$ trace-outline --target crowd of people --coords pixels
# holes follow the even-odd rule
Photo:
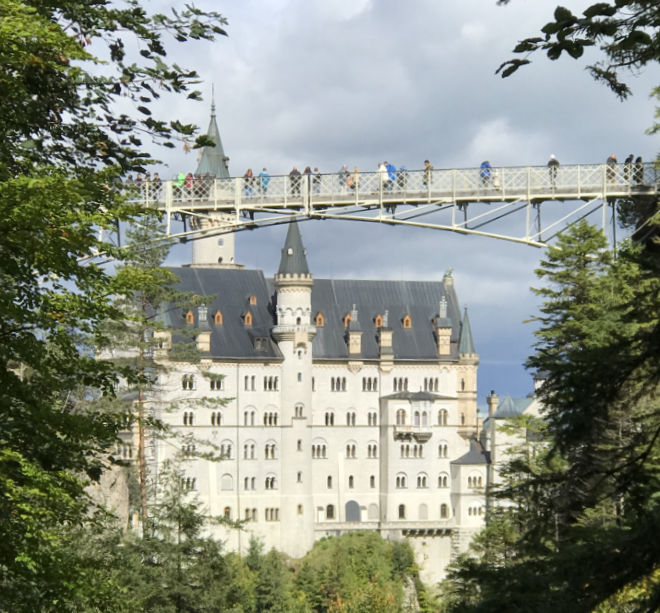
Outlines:
[[[324,174],[316,167],[306,166],[302,172],[294,165],[287,176],[288,184],[288,192],[291,197],[301,197],[304,184],[308,196],[321,194]],[[408,190],[409,172],[406,166],[396,167],[386,160],[378,163],[375,173],[377,183],[370,182],[370,188],[380,189],[384,192],[403,191]],[[175,198],[202,197],[208,194],[215,179],[212,174],[195,175],[191,172],[179,172],[172,183]],[[242,195],[246,198],[265,196],[268,192],[272,177],[264,166],[256,176],[251,168],[248,168],[242,178]],[[127,178],[126,184],[133,186],[144,196],[157,199],[162,195],[163,182],[156,171],[153,175],[148,171]],[[335,181],[340,193],[348,193],[358,191],[364,177],[357,165],[351,171],[345,163],[339,171],[326,181]],[[623,163],[623,178],[626,183],[640,185],[644,183],[644,164],[641,156],[635,157],[630,153]],[[481,188],[500,188],[498,171],[488,160],[483,160],[478,169]],[[434,167],[427,158],[422,169],[414,172],[421,175],[423,190],[432,189]],[[560,162],[553,153],[547,163],[550,188],[556,189],[559,174]],[[616,155],[612,154],[606,160],[606,174],[608,182],[616,182],[618,163]],[[419,179],[415,184],[419,187]]]

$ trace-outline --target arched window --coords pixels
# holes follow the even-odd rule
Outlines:
[[[445,442],[440,442],[438,448],[438,457],[441,458],[447,458],[448,456],[448,444]]]
[[[252,305],[257,305],[257,299],[256,295],[250,295],[249,300],[249,304]]]
[[[378,314],[374,319],[374,326],[375,328],[379,328],[383,327],[383,318],[381,314]]]
[[[348,485],[349,489],[355,488],[354,487],[354,476],[352,475],[350,475],[348,479]]]
[[[223,317],[222,312],[218,309],[215,314],[214,317],[214,322],[216,326],[222,326],[223,324]]]
[[[399,489],[403,489],[407,488],[407,477],[405,473],[399,473],[396,477],[396,488]]]
[[[316,314],[315,321],[315,326],[320,328],[324,327],[325,322],[324,315],[320,312]]]
[[[396,415],[396,425],[405,425],[406,423],[406,411],[403,409],[398,409]]]
[[[244,326],[247,327],[251,327],[253,323],[253,317],[251,312],[247,311],[244,316]]]
[[[404,329],[410,329],[412,326],[412,320],[410,315],[406,314],[402,320],[402,324]]]
[[[220,487],[220,489],[224,491],[231,490],[233,489],[233,479],[231,475],[229,474],[223,474],[221,478]]]
[[[343,323],[345,328],[348,328],[349,325],[351,320],[351,316],[350,312],[346,314],[343,319]]]
[[[438,478],[438,488],[447,488],[448,486],[449,481],[448,476],[446,473],[441,473]]]
[[[420,473],[417,477],[417,488],[420,489],[426,488],[428,484],[428,478],[426,474],[422,473]]]
[[[332,476],[328,475],[330,476],[327,476],[327,487],[328,489],[332,489]]]
[[[398,519],[406,519],[406,510],[405,505],[401,504],[398,507]]]
[[[440,505],[440,516],[443,520],[449,517],[448,505],[444,503]]]
[[[335,517],[334,505],[327,505],[326,510],[326,519],[334,519]]]
[[[448,411],[445,409],[440,409],[438,412],[438,425],[441,426],[446,426],[448,422]]]
[[[185,316],[186,323],[191,325],[194,324],[194,314],[192,310],[188,310]]]
[[[373,475],[371,475],[369,480],[370,482],[370,488],[374,489],[376,484],[375,481],[375,476]]]

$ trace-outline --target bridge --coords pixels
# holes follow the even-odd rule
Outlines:
[[[563,165],[554,171],[547,166],[494,167],[486,175],[480,168],[419,170],[398,170],[392,173],[368,172],[241,177],[218,179],[209,176],[191,177],[186,180],[148,181],[132,185],[127,192],[129,199],[157,208],[164,213],[168,236],[188,240],[306,219],[336,219],[419,227],[483,236],[543,247],[567,226],[581,218],[596,214],[605,231],[611,220],[614,243],[617,199],[659,198],[660,172],[653,164],[635,164],[589,164]]]

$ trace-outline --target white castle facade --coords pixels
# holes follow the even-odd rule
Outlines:
[[[478,441],[477,388],[477,359],[467,314],[461,311],[450,272],[441,281],[419,282],[315,279],[309,269],[300,231],[295,221],[289,227],[277,275],[267,279],[260,270],[246,270],[234,263],[233,241],[209,237],[196,240],[192,266],[175,269],[183,290],[212,297],[206,305],[188,310],[169,309],[164,316],[169,327],[193,329],[201,359],[197,364],[168,362],[167,349],[179,340],[176,333],[164,333],[157,359],[168,364],[168,372],[161,374],[154,401],[157,413],[180,437],[153,441],[149,450],[150,469],[155,476],[164,462],[197,440],[209,440],[223,453],[216,462],[191,455],[182,462],[186,483],[211,514],[246,520],[243,531],[218,527],[216,534],[232,549],[245,552],[252,536],[296,558],[304,555],[318,538],[354,530],[375,530],[387,539],[408,539],[414,547],[425,581],[441,580],[446,565],[466,548],[484,522],[488,456]],[[227,399],[224,407],[212,402],[213,398]]]

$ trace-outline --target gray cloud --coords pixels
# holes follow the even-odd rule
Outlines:
[[[270,0],[228,0],[221,4],[204,0],[198,6],[221,11],[229,18],[228,39],[184,46],[172,56],[182,65],[195,67],[204,80],[205,104],[163,102],[168,115],[207,126],[211,83],[215,84],[218,121],[232,174],[242,175],[246,168],[267,166],[272,174],[288,172],[293,164],[319,166],[323,172],[335,172],[343,163],[372,171],[382,159],[417,169],[428,156],[437,168],[476,166],[486,157],[495,165],[544,165],[552,152],[564,163],[600,163],[614,150],[621,159],[631,152],[651,160],[657,152],[657,140],[643,134],[652,121],[655,103],[647,96],[659,77],[657,69],[632,79],[635,97],[623,103],[589,77],[582,64],[563,59],[553,63],[538,55],[531,66],[505,81],[493,73],[520,39],[535,34],[551,17],[556,1],[542,0],[499,7],[494,0],[465,0],[459,3],[413,0],[404,3],[387,0]],[[537,302],[528,289],[542,252],[530,247],[427,230],[385,227],[381,225],[323,221],[306,223],[301,226],[313,273],[319,277],[440,279],[446,267],[454,267],[459,298],[468,305],[475,338],[481,358],[479,402],[491,389],[521,395],[531,390],[531,378],[520,365],[530,351],[533,326],[521,322],[535,312]],[[273,274],[286,228],[280,227],[241,233],[237,240],[238,261]],[[195,153],[165,152],[163,175],[195,168]],[[184,247],[173,254],[178,261],[189,257]],[[574,12],[592,2],[571,2]]]

